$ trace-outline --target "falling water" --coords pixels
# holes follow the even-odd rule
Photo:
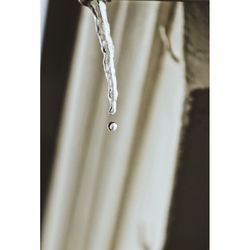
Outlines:
[[[96,32],[100,43],[103,56],[103,65],[105,74],[108,84],[108,90],[109,110],[109,114],[113,115],[116,113],[117,105],[117,96],[118,98],[117,83],[114,62],[114,47],[112,39],[110,33],[110,28],[109,23],[107,18],[106,3],[102,0],[90,0],[88,6],[92,11],[94,16],[95,22]],[[111,121],[108,125],[108,130],[112,131],[116,130],[117,124]]]

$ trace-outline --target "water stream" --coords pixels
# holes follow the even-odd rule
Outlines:
[[[112,39],[110,33],[110,26],[108,21],[106,7],[106,3],[102,0],[91,0],[88,6],[92,11],[95,21],[96,32],[97,34],[103,55],[103,65],[105,74],[108,84],[108,91],[109,111],[108,109],[109,114],[114,115],[117,109],[117,99],[118,95],[117,86],[117,82],[114,61],[114,47]],[[108,125],[108,130],[112,131],[116,130],[117,126],[116,122],[110,122]]]

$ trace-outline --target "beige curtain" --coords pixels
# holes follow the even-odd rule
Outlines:
[[[167,2],[123,2],[107,4],[107,8],[114,42],[119,94],[117,114],[113,118],[118,124],[118,130],[111,134],[105,127],[110,119],[107,114],[107,85],[103,73],[101,52],[95,32],[93,18],[88,8],[83,8],[81,16],[72,64],[59,139],[51,190],[46,215],[42,243],[42,250],[120,250],[161,249],[166,237],[166,230],[175,170],[185,94],[185,69],[183,55],[183,7],[181,3],[175,4]],[[170,53],[169,44],[178,60]]]

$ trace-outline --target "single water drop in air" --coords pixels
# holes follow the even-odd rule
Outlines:
[[[114,122],[110,122],[107,127],[109,131],[113,132],[114,131],[117,129],[118,125]]]

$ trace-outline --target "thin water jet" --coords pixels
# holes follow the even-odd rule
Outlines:
[[[108,21],[106,8],[106,4],[104,0],[79,0],[80,3],[90,8],[94,16],[96,32],[97,34],[103,55],[103,66],[106,78],[108,85],[108,96],[109,106],[108,113],[111,115],[115,115],[117,108],[117,97],[118,99],[117,82],[115,69],[114,58],[114,47],[112,39],[110,33],[110,26]],[[108,124],[108,128],[111,123],[116,125],[114,130],[108,129],[112,131],[116,130],[117,124],[113,122]]]

